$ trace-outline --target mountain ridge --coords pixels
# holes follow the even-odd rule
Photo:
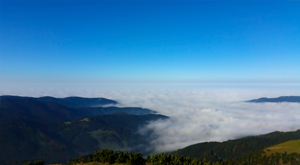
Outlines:
[[[277,103],[284,102],[289,102],[300,103],[300,96],[279,96],[281,97],[274,98],[270,98],[264,97],[257,99],[249,100],[245,102],[261,103],[268,102],[274,102],[272,103],[277,102]]]
[[[157,112],[152,110],[136,107],[119,107],[113,106],[103,107],[105,105],[114,105],[118,103],[115,101],[102,98],[92,98],[70,97],[64,98],[44,97],[36,98],[30,97],[8,96],[0,96],[0,118],[20,118],[38,120],[69,120],[87,116],[91,116],[105,114],[111,114],[118,111],[136,115],[151,114],[156,114]],[[76,102],[76,100],[80,100],[81,101],[75,105],[77,106],[67,106],[72,102]],[[65,101],[65,99],[73,101]],[[99,106],[101,102],[103,106]],[[94,107],[97,103],[98,107]]]
[[[20,96],[6,95],[2,95],[0,98],[1,99],[9,98],[10,99],[32,99],[43,102],[53,102],[58,103],[67,107],[73,108],[84,107],[90,107],[107,105],[111,104],[114,105],[118,104],[118,102],[113,100],[108,99],[99,97],[100,98],[87,98],[75,96],[66,97],[62,98],[57,98],[49,96],[36,97]]]

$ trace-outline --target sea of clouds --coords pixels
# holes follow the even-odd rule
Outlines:
[[[222,141],[247,136],[263,134],[275,131],[294,131],[300,128],[300,103],[250,103],[244,101],[263,97],[300,96],[300,90],[299,86],[250,86],[173,86],[166,85],[162,86],[120,86],[116,87],[110,86],[93,85],[87,86],[83,85],[79,86],[67,87],[55,86],[51,88],[39,87],[2,88],[0,89],[1,95],[9,94],[11,95],[32,96],[36,97],[43,96],[65,97],[70,96],[95,97],[103,97],[115,100],[119,102],[119,106],[133,106],[147,108],[157,111],[159,113],[170,117],[169,119],[150,122],[147,126],[139,129],[138,133],[147,134],[151,132],[150,136],[152,140],[149,149],[158,152],[164,152],[173,151],[196,143],[208,141]]]

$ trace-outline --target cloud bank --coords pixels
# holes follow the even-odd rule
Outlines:
[[[196,143],[208,141],[223,141],[251,135],[256,135],[268,133],[274,131],[290,131],[300,129],[300,103],[248,103],[243,101],[263,97],[276,97],[284,95],[300,95],[299,91],[295,90],[293,92],[288,90],[261,89],[225,88],[207,88],[194,89],[161,89],[145,91],[134,91],[130,97],[125,97],[120,100],[123,104],[140,106],[156,110],[160,113],[169,116],[171,119],[152,122],[145,127],[140,129],[138,133],[145,134],[151,133],[152,140],[151,145],[156,152],[164,152],[173,151]]]
[[[208,141],[222,141],[252,135],[256,135],[268,133],[274,131],[290,131],[300,129],[300,103],[248,103],[243,101],[264,97],[273,97],[295,95],[300,95],[300,88],[297,86],[293,87],[281,87],[277,86],[271,87],[229,87],[195,86],[191,87],[183,86],[177,86],[169,87],[163,86],[147,87],[143,86],[119,87],[113,87],[90,85],[92,86],[86,86],[68,87],[64,88],[58,87],[48,88],[46,91],[44,87],[36,88],[21,88],[17,89],[1,88],[1,94],[40,96],[48,95],[58,97],[74,96],[91,97],[103,97],[113,99],[120,102],[119,106],[135,106],[147,108],[157,111],[162,114],[170,117],[170,119],[151,122],[144,128],[140,128],[138,132],[142,134],[150,134],[152,140],[149,150],[153,150],[156,152],[164,152],[173,151],[196,143]]]

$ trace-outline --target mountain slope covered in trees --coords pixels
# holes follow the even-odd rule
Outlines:
[[[291,140],[295,140],[300,139],[300,130],[289,132],[273,132],[268,134],[257,136],[248,137],[239,139],[222,142],[207,142],[195,144],[178,150],[172,153],[182,156],[187,156],[191,158],[196,158],[199,160],[205,159],[212,161],[221,161],[226,160],[233,159],[252,152],[264,149],[264,148],[281,143]]]
[[[147,156],[147,160],[143,158],[141,153],[121,152],[115,152],[111,150],[106,149],[101,151],[95,151],[94,154],[72,159],[71,165],[80,163],[83,165],[90,165],[95,164],[102,165],[105,163],[119,165],[123,164],[132,165],[246,165],[300,165],[300,154],[299,150],[293,150],[291,146],[295,148],[299,147],[299,140],[295,141],[290,141],[274,146],[268,148],[263,151],[261,150],[249,153],[234,159],[227,160],[216,162],[212,162],[208,161],[204,158],[203,160],[192,159],[188,157],[180,156],[172,154],[164,154],[164,153]],[[278,148],[278,146],[286,148],[286,147],[290,148],[287,153],[282,151],[269,154],[264,151],[273,148]],[[297,144],[295,147],[295,142]]]
[[[80,106],[73,107],[66,104],[62,104],[60,99],[49,97],[36,98],[24,97],[2,96],[0,110],[0,154],[0,164],[20,164],[27,161],[38,160],[43,160],[47,163],[67,163],[70,159],[74,157],[92,153],[96,150],[107,148],[135,151],[143,151],[143,146],[148,144],[148,138],[141,135],[135,132],[141,127],[151,121],[161,119],[165,119],[168,117],[161,115],[157,115],[155,111],[142,108],[128,107],[121,108],[117,107],[80,107],[84,105],[94,105],[99,99],[70,98],[73,102],[79,100]],[[104,99],[106,103],[110,104],[115,101],[108,101]]]
[[[249,153],[237,158],[229,160],[229,162],[233,165],[241,165],[245,164],[252,165],[256,165],[260,164],[262,165],[266,165],[270,164],[271,165],[275,164],[280,165],[300,165],[300,140],[292,140],[290,141],[289,141],[272,146],[265,148],[265,149]]]

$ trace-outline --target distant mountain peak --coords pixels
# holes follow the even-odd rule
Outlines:
[[[277,103],[282,102],[289,102],[300,103],[300,96],[279,96],[281,97],[274,98],[270,98],[264,97],[257,99],[255,99],[247,101],[246,102],[260,103],[269,102]]]

